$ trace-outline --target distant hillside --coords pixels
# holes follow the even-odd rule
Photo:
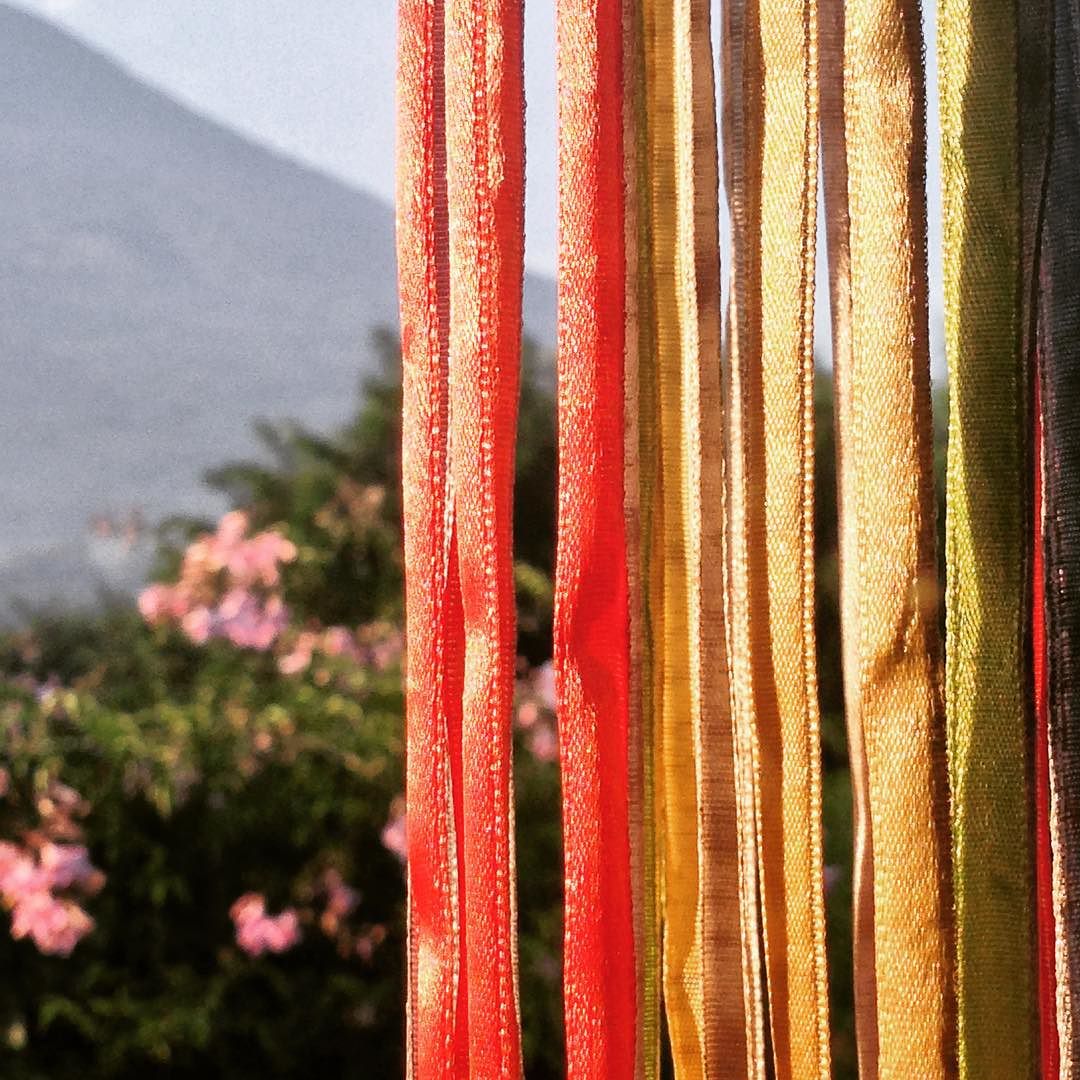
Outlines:
[[[0,423],[0,598],[86,597],[96,556],[84,537],[86,521],[94,512],[139,509],[148,516],[209,506],[198,480],[204,468],[253,450],[249,424],[255,416],[291,416],[324,428],[346,418],[367,363],[371,329],[397,323],[392,210],[389,206],[254,145],[144,86],[102,55],[39,19],[0,4]],[[546,343],[554,336],[554,287],[548,280],[526,282],[526,332]]]

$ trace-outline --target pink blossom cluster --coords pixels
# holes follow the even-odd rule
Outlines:
[[[379,672],[387,671],[400,661],[403,653],[403,639],[399,629],[384,623],[374,623],[362,627],[355,633],[347,627],[309,628],[300,631],[292,641],[287,651],[279,659],[279,668],[284,675],[296,675],[308,669],[317,655],[333,659],[344,659],[356,664],[368,665]]]
[[[360,897],[358,892],[344,881],[340,872],[335,869],[329,869],[322,875],[322,889],[325,899],[325,907],[319,921],[320,927],[326,935],[333,937],[339,934],[345,921],[353,912],[359,903]]]
[[[339,954],[344,958],[356,956],[366,963],[371,962],[377,949],[388,938],[388,928],[382,924],[364,924],[358,927],[350,926],[348,920],[358,909],[361,897],[359,892],[345,882],[340,872],[333,867],[322,873],[316,890],[324,902],[323,910],[318,920],[319,927],[326,936],[335,941]]]
[[[394,800],[389,818],[381,833],[381,840],[385,848],[396,856],[403,862],[407,861],[408,849],[406,808],[404,799],[400,797]]]
[[[177,623],[191,640],[199,645],[216,638],[228,640],[238,647],[265,651],[272,647],[288,624],[288,610],[276,590],[281,584],[281,566],[296,559],[298,549],[277,531],[269,530],[249,536],[250,520],[244,512],[236,511],[223,516],[215,533],[204,535],[190,545],[184,555],[179,580],[174,584],[157,583],[146,588],[139,597],[139,611],[150,625]]]
[[[558,736],[555,716],[556,700],[554,666],[550,661],[533,670],[526,678],[519,681],[516,720],[517,727],[524,732],[525,745],[538,761],[546,763],[557,761],[559,754]]]
[[[56,843],[44,840],[35,852],[32,847],[0,842],[0,898],[12,914],[11,934],[16,939],[30,938],[41,953],[68,957],[80,940],[94,928],[94,922],[70,894],[79,893],[87,897],[96,894],[104,884],[104,876],[90,861],[87,849],[81,845]]]
[[[281,672],[287,675],[299,674],[309,667],[316,653],[320,653],[331,658],[341,658],[360,663],[364,658],[354,634],[345,627],[335,626],[321,630],[303,630],[297,636],[289,652],[279,658],[278,665]]]
[[[294,947],[301,938],[298,913],[292,908],[286,908],[274,916],[267,914],[265,897],[261,894],[252,892],[239,897],[230,908],[230,916],[234,924],[236,941],[240,948],[250,956],[256,957],[266,953],[280,954]]]

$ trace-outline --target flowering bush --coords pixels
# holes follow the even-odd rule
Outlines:
[[[401,1075],[403,1062],[404,860],[407,848],[402,765],[400,549],[394,451],[397,385],[392,378],[367,387],[365,412],[338,440],[321,440],[303,432],[264,432],[279,460],[273,466],[229,465],[214,478],[238,508],[216,522],[172,522],[158,574],[131,609],[120,607],[93,619],[51,618],[0,639],[0,902],[0,1075],[7,1077],[231,1077]],[[549,702],[528,666],[522,669],[521,708],[538,702],[532,726],[517,725],[521,968],[530,1076],[562,1076],[559,977],[559,828],[557,771],[536,732],[555,733]],[[521,568],[527,651],[549,656],[550,566]]]

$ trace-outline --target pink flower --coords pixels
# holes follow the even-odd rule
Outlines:
[[[180,579],[181,586],[191,589],[200,589],[205,587],[209,582],[222,568],[218,558],[212,546],[212,538],[204,536],[190,544],[186,550],[181,564]]]
[[[49,891],[50,885],[47,874],[39,867],[31,852],[10,843],[2,843],[0,847],[0,894],[8,905],[15,905],[30,897]]]
[[[322,649],[328,656],[338,658],[345,657],[351,660],[358,661],[362,658],[354,636],[348,629],[338,626],[328,628],[324,632],[322,642]]]
[[[46,890],[25,896],[16,902],[12,916],[12,937],[18,940],[29,936],[42,954],[68,957],[80,940],[93,929],[94,923],[84,910],[72,901],[55,897]]]
[[[539,762],[555,762],[558,758],[559,752],[557,736],[553,727],[547,723],[537,725],[530,733],[527,744],[530,751]]]
[[[540,711],[536,701],[525,701],[519,706],[516,716],[518,726],[524,730],[529,730],[533,728],[540,718]]]
[[[327,910],[338,918],[346,917],[354,910],[359,901],[359,895],[357,891],[345,883],[339,873],[335,870],[329,870],[324,877],[327,899]]]
[[[161,583],[149,586],[140,593],[138,600],[138,610],[146,622],[151,625],[156,625],[164,621],[172,616],[173,602],[173,589],[169,586]]]
[[[555,712],[557,703],[554,666],[553,662],[549,661],[536,669],[533,678],[533,689],[540,703],[545,709]]]
[[[247,587],[260,584],[269,588],[277,586],[280,581],[279,564],[291,562],[298,556],[296,546],[277,532],[265,531],[242,544],[236,545],[229,554],[226,566],[233,581],[237,586]]]
[[[265,952],[282,953],[294,947],[300,940],[299,917],[294,909],[288,907],[274,917],[266,914],[264,897],[257,893],[248,893],[236,900],[229,911],[234,924],[236,941],[240,948],[251,956],[260,956]]]
[[[192,642],[198,645],[205,645],[215,633],[217,626],[217,620],[214,613],[208,607],[200,605],[194,608],[183,617],[181,624],[183,630]]]
[[[265,898],[260,893],[247,893],[238,898],[231,906],[229,914],[235,925],[242,925],[256,918],[262,917],[265,913]]]
[[[277,666],[283,675],[295,675],[301,673],[310,665],[317,640],[316,635],[309,631],[302,631],[294,643],[290,652],[280,658]]]
[[[221,518],[215,533],[206,539],[206,548],[212,562],[218,570],[227,567],[232,558],[243,542],[249,527],[249,516],[243,511],[231,511]]]
[[[375,949],[385,941],[387,936],[387,928],[381,924],[376,924],[357,938],[355,948],[357,955],[366,962],[371,962]]]
[[[15,903],[15,898],[30,891],[40,891],[37,881],[37,871],[32,855],[23,849],[9,842],[0,842],[0,894],[10,903]]]
[[[90,861],[87,848],[82,845],[64,845],[47,842],[41,848],[39,854],[39,862],[50,889],[64,889],[76,886],[84,889],[91,884],[100,888],[100,874]]]
[[[387,823],[381,832],[381,840],[385,848],[395,855],[404,862],[407,858],[408,851],[406,814],[403,808],[396,804]]]
[[[288,617],[287,610],[279,597],[271,597],[262,605],[251,591],[243,589],[232,589],[224,597],[218,609],[218,613],[221,620],[221,632],[237,647],[264,651],[270,648],[287,625]]]

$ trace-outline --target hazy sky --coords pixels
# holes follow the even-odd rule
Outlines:
[[[395,0],[10,0],[54,19],[123,61],[135,72],[201,111],[286,152],[388,199],[393,199]],[[525,4],[528,173],[526,260],[533,269],[553,275],[555,264],[555,143],[554,0],[528,0]],[[936,146],[930,146],[931,333],[936,370],[941,371],[938,174]],[[937,130],[933,28],[928,26],[931,143]],[[824,353],[828,334],[825,284],[819,272],[818,337]],[[934,3],[924,5],[932,24]]]

